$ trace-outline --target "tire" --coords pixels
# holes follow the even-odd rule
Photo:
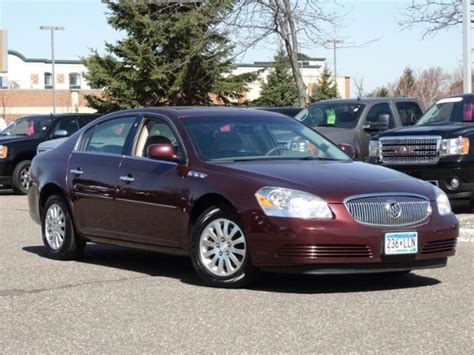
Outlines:
[[[257,270],[252,264],[249,253],[248,244],[242,229],[235,214],[222,207],[211,207],[202,213],[195,224],[192,232],[191,241],[191,255],[193,267],[200,278],[207,284],[214,287],[231,288],[238,288],[247,286],[256,278]]]
[[[70,212],[67,204],[63,197],[55,194],[49,197],[45,204],[41,218],[43,242],[46,249],[47,256],[54,259],[63,260],[69,260],[76,259],[82,255],[86,245],[86,240],[76,234]]]
[[[21,195],[25,195],[28,193],[29,185],[29,179],[28,174],[31,163],[28,159],[17,164],[13,172],[12,179],[12,187],[15,193]]]

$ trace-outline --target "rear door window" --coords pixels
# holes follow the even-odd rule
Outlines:
[[[423,114],[423,113],[419,105],[415,102],[397,102],[396,104],[401,120],[402,126],[407,126],[415,124]]]

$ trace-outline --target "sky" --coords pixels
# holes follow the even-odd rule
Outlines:
[[[408,66],[416,70],[437,66],[452,72],[462,64],[462,27],[458,26],[446,31],[438,33],[436,37],[422,40],[423,27],[418,27],[401,31],[399,24],[403,9],[410,0],[339,0],[341,13],[346,13],[345,19],[336,26],[335,36],[342,38],[348,45],[375,41],[364,46],[337,49],[337,74],[363,79],[366,92],[393,81],[400,76],[404,68]],[[42,58],[51,58],[49,32],[39,30],[39,26],[44,25],[64,26],[65,30],[55,34],[55,55],[57,59],[76,59],[89,53],[90,49],[103,50],[105,41],[113,42],[122,36],[106,23],[106,6],[99,0],[0,0],[0,28],[8,30],[8,47],[21,53],[27,57]],[[237,59],[241,62],[268,61],[272,59],[278,44],[262,43]],[[315,57],[326,57],[328,65],[333,69],[333,51],[320,46],[303,49],[304,54]],[[351,93],[355,95],[354,86]]]

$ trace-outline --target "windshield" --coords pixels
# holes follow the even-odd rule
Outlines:
[[[52,122],[52,118],[47,116],[37,116],[33,117],[27,117],[18,119],[9,125],[0,135],[25,135],[34,137],[41,136],[48,128]]]
[[[364,104],[354,103],[318,103],[308,107],[308,108],[301,111],[295,118],[307,125],[311,127],[317,127],[326,126],[344,128],[354,128],[357,124],[359,118],[365,106]]]
[[[210,118],[184,118],[184,123],[190,135],[195,148],[201,158],[208,161],[227,161],[273,159],[300,159],[309,160],[313,159],[330,160],[349,160],[348,156],[336,146],[311,129],[300,123],[291,119],[272,117],[214,117]]]
[[[443,124],[451,122],[474,122],[473,116],[474,112],[474,103],[469,101],[474,101],[474,98],[468,98],[457,97],[440,100],[432,106],[420,119],[415,125],[426,125]]]

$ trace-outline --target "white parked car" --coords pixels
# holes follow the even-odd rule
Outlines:
[[[63,137],[65,138],[60,138],[46,141],[39,144],[37,148],[37,154],[43,153],[43,152],[51,150],[57,147],[67,140],[69,138],[67,137]]]
[[[0,118],[0,132],[1,132],[8,126],[5,120],[1,117]]]

